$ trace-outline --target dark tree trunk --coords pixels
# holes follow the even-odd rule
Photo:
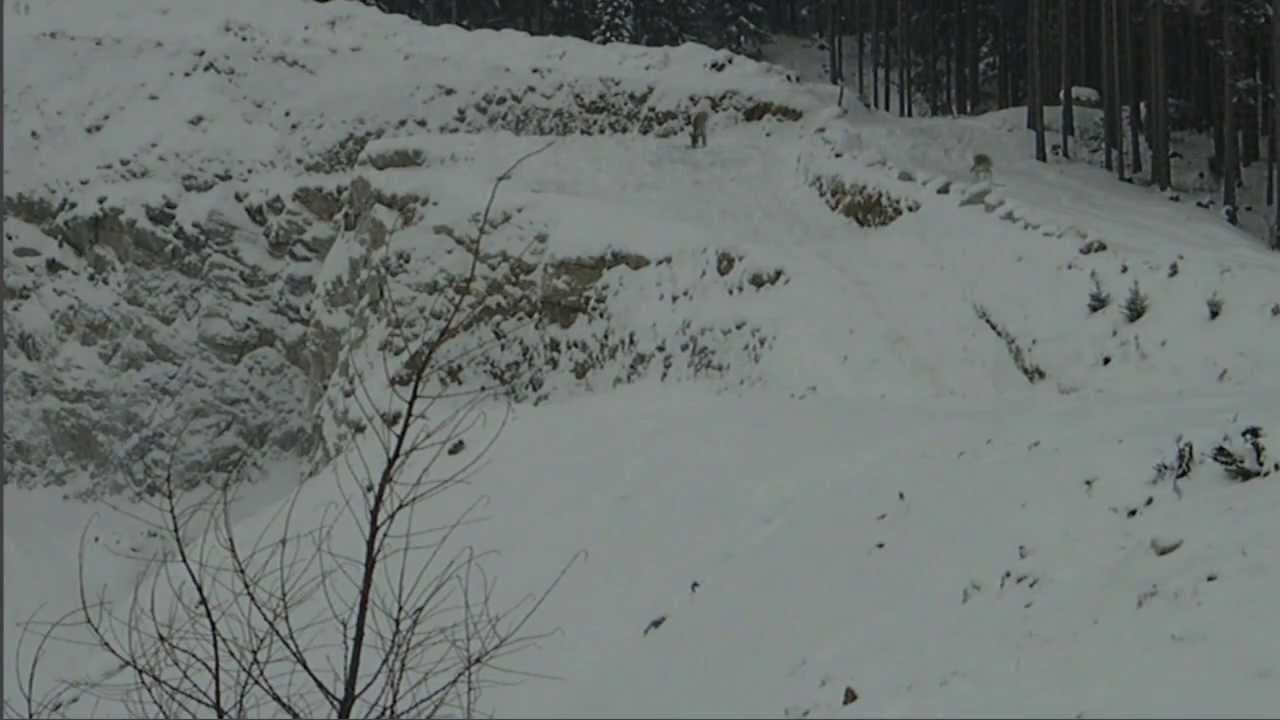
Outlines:
[[[863,8],[865,0],[855,0],[854,11],[858,36],[857,42],[858,56],[858,81],[859,97],[865,104],[866,98],[866,93],[864,69],[866,26]]]
[[[892,80],[893,76],[891,58],[891,46],[888,33],[885,33],[883,45],[884,89],[883,104],[883,109],[887,112],[892,112]],[[885,10],[885,21],[889,19],[889,11],[887,7]],[[893,0],[886,0],[890,2]]]
[[[1222,113],[1223,135],[1223,204],[1229,221],[1234,217],[1234,207],[1237,201],[1236,185],[1237,175],[1236,131],[1234,117],[1235,104],[1234,99],[1235,88],[1234,77],[1234,41],[1232,29],[1232,0],[1223,0],[1222,6],[1223,14],[1222,44],[1223,56],[1223,104]]]
[[[1011,73],[1008,37],[1008,19],[1005,13],[1005,7],[1002,2],[999,13],[995,19],[993,38],[996,48],[998,68],[997,85],[997,107],[1001,109],[1008,108],[1013,104],[1012,100]]]
[[[1111,86],[1111,78],[1110,67],[1111,63],[1110,20],[1110,3],[1115,0],[1101,0],[1100,5],[1101,27],[1100,40],[1101,58],[1100,69],[1104,133],[1104,167],[1109,171],[1114,170],[1113,158],[1114,136],[1114,113],[1112,109],[1112,103],[1115,94]]]
[[[845,64],[846,54],[845,52],[846,18],[843,5],[845,0],[833,0],[836,4],[836,50],[837,72],[840,84],[843,90],[846,76],[845,73]]]
[[[1088,29],[1090,26],[1088,21],[1089,7],[1097,0],[1078,0],[1077,5],[1079,17],[1077,26],[1079,31],[1080,42],[1078,44],[1078,54],[1075,77],[1083,84],[1089,82],[1088,64],[1090,55],[1088,51],[1090,46]]]
[[[1258,44],[1251,35],[1248,39],[1246,60],[1248,64],[1249,78],[1256,83],[1254,92],[1243,98],[1242,108],[1241,129],[1242,141],[1240,151],[1242,165],[1247,167],[1261,158],[1261,142],[1259,124],[1261,117],[1260,109],[1261,103],[1260,93],[1261,83],[1258,74],[1259,57]]]
[[[1280,131],[1280,0],[1273,0],[1272,4],[1273,12],[1271,23],[1271,84],[1274,97],[1271,106],[1272,111],[1270,141],[1271,153],[1271,164],[1275,166],[1275,149],[1278,143],[1276,136]],[[1270,242],[1273,249],[1280,250],[1280,200],[1275,205],[1275,214],[1272,223],[1272,235]]]
[[[945,32],[946,44],[943,52],[945,69],[945,80],[944,85],[946,106],[949,114],[953,115],[957,114],[957,99],[955,89],[955,79],[954,60],[956,52],[956,44],[955,23],[954,16],[947,25],[947,32]]]
[[[1163,3],[1151,4],[1148,17],[1151,73],[1150,109],[1151,113],[1147,128],[1152,153],[1151,158],[1152,181],[1162,190],[1168,189],[1171,184],[1169,149],[1169,133],[1166,70],[1164,8]]]
[[[880,42],[879,11],[880,0],[870,0],[871,56],[872,100],[872,106],[879,109],[879,73],[878,69],[880,60],[879,48]]]
[[[964,15],[965,21],[965,35],[969,37],[965,44],[965,51],[969,66],[965,71],[965,77],[969,82],[969,87],[965,94],[969,101],[969,114],[977,113],[979,104],[982,99],[982,88],[980,84],[982,77],[978,71],[978,62],[981,48],[978,39],[978,0],[968,0],[968,6]]]
[[[915,54],[913,49],[915,44],[916,38],[914,30],[913,15],[910,11],[910,6],[908,3],[908,10],[905,14],[906,16],[904,33],[905,41],[905,68],[904,72],[905,78],[906,113],[908,117],[914,117],[914,72]]]
[[[829,74],[830,83],[835,84],[840,83],[838,48],[836,39],[837,33],[837,25],[835,21],[835,10],[836,0],[826,0],[826,15]]]
[[[1041,51],[1043,38],[1041,10],[1042,0],[1029,0],[1028,13],[1028,45],[1030,86],[1028,105],[1031,109],[1035,133],[1035,158],[1041,162],[1047,162],[1045,133]]]
[[[1136,53],[1135,38],[1133,31],[1131,0],[1121,0],[1120,35],[1123,39],[1123,80],[1126,87],[1125,95],[1129,104],[1129,120],[1131,163],[1131,172],[1134,177],[1143,172],[1143,167],[1140,141],[1141,137],[1141,95],[1137,76],[1134,71],[1138,63],[1135,62]]]
[[[1069,159],[1069,137],[1074,134],[1074,106],[1072,89],[1073,83],[1071,69],[1071,49],[1068,41],[1069,35],[1070,0],[1058,0],[1059,6],[1060,36],[1059,43],[1060,65],[1060,83],[1062,88],[1061,111],[1060,123],[1062,135],[1061,144],[1061,151],[1063,159]]]
[[[907,105],[908,101],[906,83],[907,72],[906,57],[905,0],[896,0],[896,61],[898,73],[898,111],[900,117],[905,117],[907,113]]]
[[[968,85],[966,77],[967,67],[965,59],[967,55],[966,50],[968,39],[966,31],[967,24],[966,11],[963,0],[954,0],[953,14],[955,19],[955,45],[954,69],[956,108],[956,112],[962,115],[967,114],[968,104]]]
[[[939,94],[938,90],[939,78],[938,59],[939,55],[938,28],[937,18],[938,8],[938,0],[929,0],[928,13],[929,18],[928,69],[927,75],[929,96],[928,101],[931,116],[938,113],[939,103]]]
[[[1123,75],[1121,71],[1123,29],[1120,25],[1120,12],[1119,7],[1123,0],[1111,0],[1110,5],[1111,35],[1112,46],[1111,55],[1111,65],[1108,70],[1111,79],[1113,120],[1116,155],[1116,169],[1118,178],[1122,180],[1126,178],[1122,113],[1123,94],[1124,88],[1122,83]]]

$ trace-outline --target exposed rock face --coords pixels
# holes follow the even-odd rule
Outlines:
[[[461,279],[474,244],[475,222],[432,224],[437,212],[428,193],[386,191],[381,176],[404,169],[365,161],[358,176],[295,178],[291,192],[219,188],[182,197],[132,197],[126,207],[104,203],[88,213],[74,205],[20,195],[6,200],[13,219],[7,224],[5,480],[24,486],[54,484],[77,498],[124,492],[150,492],[169,470],[186,486],[216,482],[284,453],[323,463],[366,421],[350,404],[354,385],[369,368],[351,359],[375,346],[395,373],[412,364],[416,347],[438,326],[441,308],[462,297],[468,313],[458,352],[475,351],[470,361],[447,366],[437,385],[502,387],[513,400],[539,402],[567,391],[616,386],[651,375],[663,380],[726,377],[732,365],[756,363],[773,341],[759,329],[740,322],[730,326],[629,327],[613,316],[614,299],[640,294],[687,302],[696,294],[762,292],[790,281],[780,268],[754,268],[739,255],[710,249],[701,252],[702,280],[681,287],[671,281],[671,259],[616,252],[597,257],[547,258],[547,229],[521,221],[523,208],[500,208],[491,219],[481,257],[478,291],[463,299]]]
[[[183,486],[215,481],[245,464],[250,468],[273,453],[308,452],[315,438],[303,411],[307,375],[291,347],[302,341],[306,327],[298,322],[296,287],[291,293],[287,262],[266,262],[263,237],[234,207],[211,210],[203,219],[180,224],[172,218],[178,204],[158,197],[139,217],[126,216],[126,208],[105,206],[90,215],[74,209],[58,213],[26,211],[6,225],[7,244],[14,248],[6,260],[5,479],[20,485],[56,484],[75,496],[146,489],[171,469]],[[40,203],[15,198],[12,204],[38,208]],[[20,246],[40,254],[16,252]]]
[[[457,298],[476,223],[419,189],[396,189],[384,177],[417,173],[437,164],[466,165],[468,158],[432,158],[411,147],[365,152],[374,140],[499,130],[521,135],[632,133],[665,136],[683,132],[689,106],[706,101],[724,122],[795,121],[801,110],[711,81],[698,91],[660,86],[633,71],[619,78],[582,76],[551,54],[545,66],[491,73],[480,87],[469,61],[431,55],[431,42],[413,53],[382,49],[398,68],[374,96],[334,84],[351,55],[374,51],[352,43],[346,23],[395,23],[338,15],[293,37],[275,37],[245,21],[226,20],[213,35],[179,41],[132,34],[79,35],[58,30],[14,35],[15,53],[76,61],[75,68],[128,63],[148,70],[101,88],[72,73],[62,80],[86,90],[49,99],[38,85],[46,76],[17,72],[6,88],[6,159],[30,171],[5,177],[5,481],[24,486],[58,485],[77,498],[149,489],[169,471],[186,487],[219,481],[283,454],[323,462],[358,422],[343,403],[364,366],[352,358],[377,352],[399,373],[433,327],[441,303]],[[550,258],[550,229],[522,219],[522,207],[498,211],[482,256],[481,285],[461,343],[476,350],[475,361],[446,368],[439,384],[501,385],[516,401],[542,401],[558,393],[628,382],[650,373],[668,379],[725,375],[729,362],[748,363],[772,342],[757,327],[630,326],[611,311],[614,300],[648,293],[679,304],[697,292],[764,292],[787,281],[784,272],[703,252],[707,280],[673,284],[670,259],[616,253],[600,257]],[[113,132],[193,94],[204,104],[164,133],[110,138]],[[480,210],[468,196],[466,212]]]

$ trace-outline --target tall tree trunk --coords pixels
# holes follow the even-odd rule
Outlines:
[[[872,88],[872,106],[879,109],[879,69],[880,55],[879,51],[880,39],[879,6],[880,0],[869,0],[871,20],[871,66]]]
[[[1280,0],[1272,0],[1272,7],[1273,11],[1271,21],[1271,81],[1273,94],[1270,142],[1271,152],[1271,164],[1275,164],[1275,149],[1280,142],[1276,137],[1280,130]],[[1270,242],[1273,249],[1280,250],[1280,201],[1276,201],[1275,206],[1275,214],[1272,223],[1272,235]]]
[[[858,56],[858,79],[859,97],[865,104],[866,98],[866,93],[864,69],[866,27],[864,10],[865,0],[854,0],[854,15],[857,20],[856,24],[858,36],[857,42]]]
[[[1123,77],[1129,105],[1129,120],[1131,159],[1131,172],[1134,177],[1143,172],[1141,145],[1141,97],[1138,79],[1134,72],[1136,51],[1131,4],[1133,0],[1120,0],[1121,6],[1120,35],[1124,41],[1123,58]]]
[[[1027,130],[1037,131],[1037,125],[1034,98],[1037,92],[1037,81],[1042,79],[1042,75],[1038,70],[1037,65],[1034,61],[1033,48],[1034,27],[1032,14],[1028,5],[1028,12],[1025,21],[1025,29],[1024,42],[1026,46],[1025,65],[1026,73],[1029,79],[1024,89],[1023,97],[1025,109],[1026,125]]]
[[[1089,80],[1089,5],[1098,0],[1078,0],[1075,5],[1076,11],[1079,16],[1076,20],[1075,27],[1078,28],[1080,41],[1075,43],[1076,49],[1075,70],[1073,82],[1077,82],[1084,86]]]
[[[1111,58],[1111,66],[1108,70],[1111,76],[1112,106],[1114,113],[1114,135],[1116,143],[1116,169],[1118,178],[1122,180],[1126,179],[1123,124],[1123,73],[1121,73],[1123,49],[1122,45],[1123,29],[1120,24],[1120,11],[1119,7],[1123,0],[1110,0],[1111,38],[1112,43]]]
[[[1068,40],[1070,36],[1069,30],[1070,0],[1058,0],[1059,7],[1060,37],[1059,41],[1060,67],[1060,82],[1062,89],[1060,125],[1062,134],[1061,145],[1062,158],[1070,159],[1069,144],[1069,137],[1074,134],[1074,106],[1072,89],[1073,83],[1071,68],[1071,50]]]
[[[913,14],[908,3],[906,15],[904,32],[905,44],[905,60],[904,64],[906,107],[906,113],[908,117],[914,117],[914,71],[915,57],[914,48],[916,41],[916,35],[914,31]]]
[[[891,57],[891,46],[889,34],[886,31],[883,43],[883,51],[884,85],[883,108],[886,112],[892,112],[892,81],[893,75]],[[886,25],[890,17],[890,8],[884,8]],[[886,0],[886,2],[892,2],[892,0]]]
[[[1002,2],[994,22],[993,41],[995,45],[998,66],[997,79],[997,108],[1002,109],[1009,108],[1012,104],[1011,75],[1009,45],[1007,36],[1008,32],[1008,19],[1005,15],[1005,8]]]
[[[1044,115],[1042,59],[1042,23],[1041,10],[1042,0],[1029,0],[1028,13],[1028,21],[1029,75],[1030,75],[1028,105],[1031,109],[1035,133],[1035,158],[1041,162],[1047,162]]]
[[[1203,44],[1195,31],[1196,19],[1194,14],[1189,13],[1184,26],[1185,33],[1187,60],[1189,71],[1188,81],[1192,90],[1190,94],[1190,110],[1195,119],[1195,126],[1203,131],[1205,127],[1204,119],[1207,115],[1205,111],[1205,85],[1207,78],[1207,62],[1203,55]],[[1161,9],[1152,6],[1152,16],[1159,14]]]
[[[836,15],[835,19],[836,31],[836,50],[837,72],[840,85],[843,88],[845,81],[845,54],[846,17],[844,13],[844,4],[845,0],[833,0],[836,6]]]
[[[949,114],[953,116],[957,114],[957,102],[955,90],[955,77],[954,65],[956,38],[954,16],[947,25],[947,30],[944,34],[946,44],[943,52],[944,58],[945,81],[944,85],[946,106]]]
[[[898,73],[898,111],[900,117],[905,117],[907,113],[906,80],[907,71],[905,57],[906,34],[905,23],[905,0],[896,0],[896,61]]]
[[[1136,107],[1140,107],[1140,111],[1133,119],[1131,125],[1133,150],[1135,158],[1135,175],[1143,171],[1142,151],[1143,137],[1149,154],[1151,149],[1151,134],[1150,119],[1155,105],[1150,90],[1150,74],[1147,70],[1147,59],[1151,56],[1146,46],[1149,42],[1149,36],[1137,31],[1137,21],[1139,17],[1149,17],[1149,13],[1142,11],[1146,0],[1127,0],[1129,12],[1128,30],[1131,40],[1129,55],[1129,80],[1132,84],[1131,96]]]
[[[1234,210],[1237,200],[1236,186],[1237,176],[1236,130],[1234,120],[1234,95],[1235,91],[1234,74],[1234,41],[1232,29],[1232,0],[1222,0],[1223,20],[1222,39],[1223,61],[1223,106],[1222,110],[1223,136],[1223,204],[1229,221],[1234,218]]]
[[[938,0],[929,0],[928,11],[929,20],[928,67],[928,94],[929,110],[931,115],[937,114],[939,97],[938,88],[939,80],[938,57],[938,25],[937,21],[938,5]]]
[[[1083,85],[1089,83],[1090,77],[1088,72],[1089,48],[1091,44],[1089,40],[1090,34],[1088,30],[1089,26],[1089,7],[1097,2],[1094,0],[1078,0],[1077,5],[1079,15],[1077,24],[1080,40],[1078,44],[1078,54],[1075,77],[1079,83]]]
[[[1172,186],[1172,176],[1169,165],[1169,77],[1167,73],[1169,54],[1165,50],[1165,3],[1156,3],[1151,5],[1151,14],[1146,22],[1153,24],[1151,40],[1155,46],[1152,64],[1155,69],[1155,88],[1152,92],[1155,118],[1155,151],[1152,155],[1152,164],[1158,168],[1156,175],[1156,183],[1160,190],[1165,190]],[[1148,127],[1147,132],[1153,132]]]
[[[1241,133],[1242,137],[1240,152],[1242,166],[1247,167],[1261,158],[1260,130],[1259,123],[1261,118],[1260,109],[1261,104],[1260,91],[1261,87],[1258,69],[1260,55],[1256,38],[1249,35],[1242,58],[1247,63],[1249,78],[1255,82],[1255,91],[1244,98]]]
[[[1110,4],[1115,0],[1101,0],[1100,5],[1101,32],[1100,37],[1101,61],[1100,68],[1104,133],[1104,168],[1109,171],[1114,170],[1113,158],[1114,134],[1114,113],[1112,109],[1112,102],[1115,94],[1111,86],[1110,59],[1111,54],[1110,31]]]
[[[838,63],[838,52],[836,38],[837,29],[835,21],[835,10],[836,0],[826,0],[826,22],[828,53],[829,79],[832,84],[839,84]]]
[[[969,37],[965,44],[965,52],[968,59],[969,68],[965,70],[965,77],[969,82],[969,90],[964,93],[969,100],[969,114],[977,113],[979,102],[982,98],[982,79],[978,71],[978,57],[980,48],[978,44],[978,0],[968,0],[968,6],[964,15],[965,21],[965,35]]]
[[[968,41],[966,30],[967,24],[967,14],[966,9],[960,0],[953,0],[952,11],[953,9],[955,39],[954,48],[955,111],[959,114],[967,114],[968,108],[968,84],[966,80],[967,66],[965,62],[966,53],[965,49]]]

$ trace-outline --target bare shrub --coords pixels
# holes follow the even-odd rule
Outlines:
[[[192,501],[169,470],[146,502],[159,520],[129,513],[149,526],[163,547],[142,558],[146,569],[123,603],[88,585],[86,568],[88,527],[81,539],[79,599],[75,617],[97,648],[113,660],[115,671],[93,680],[61,683],[40,697],[35,686],[41,656],[56,630],[74,624],[66,615],[47,625],[20,691],[27,708],[6,707],[7,714],[47,717],[70,712],[68,698],[87,697],[123,707],[131,717],[186,718],[387,718],[474,717],[482,690],[535,675],[509,667],[508,660],[547,635],[531,630],[530,621],[578,557],[574,556],[544,589],[501,608],[485,561],[489,554],[463,542],[460,531],[475,523],[483,497],[442,524],[431,522],[435,500],[469,482],[505,425],[509,411],[500,388],[445,392],[438,375],[476,355],[474,346],[459,350],[456,341],[483,305],[484,284],[476,282],[481,246],[498,188],[522,162],[549,147],[549,143],[515,161],[494,183],[469,252],[469,268],[459,289],[427,314],[432,323],[402,369],[393,372],[382,356],[388,381],[384,400],[359,377],[353,399],[363,416],[365,444],[353,440],[330,501],[314,508],[313,484],[298,488],[273,511],[238,523],[231,517],[239,483],[228,481]],[[375,441],[380,457],[367,454]],[[488,410],[500,406],[495,422]]]
[[[1018,343],[1016,337],[1003,326],[998,323],[984,306],[976,303],[973,308],[979,319],[983,321],[994,334],[1004,342],[1011,358],[1021,374],[1032,384],[1036,383],[1047,378],[1047,372],[1031,359],[1029,351]]]

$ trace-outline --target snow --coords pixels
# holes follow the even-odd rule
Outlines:
[[[721,74],[706,70],[707,48],[643,49],[500,32],[417,28],[354,3],[47,0],[21,15],[5,4],[5,52],[37,52],[41,62],[5,63],[6,193],[56,186],[92,199],[109,187],[126,199],[139,185],[94,170],[101,161],[132,155],[168,183],[192,168],[261,168],[231,187],[266,195],[302,170],[289,162],[324,147],[334,128],[288,132],[283,107],[309,120],[367,114],[368,125],[409,114],[423,76],[386,67],[437,65],[449,85],[518,86],[540,65],[550,77],[621,77],[658,86],[654,103],[719,88],[759,93],[807,111],[801,123],[716,121],[706,149],[689,150],[685,136],[568,136],[526,163],[502,189],[496,208],[520,212],[485,242],[514,248],[531,232],[547,234],[544,262],[624,250],[655,261],[642,271],[608,270],[612,329],[672,339],[683,326],[750,325],[768,339],[764,352],[726,340],[715,347],[730,368],[720,375],[560,392],[541,405],[519,404],[475,478],[432,505],[429,519],[445,521],[483,495],[485,518],[460,540],[500,551],[487,565],[507,601],[541,590],[582,550],[534,622],[537,630],[559,630],[513,661],[518,668],[549,676],[485,692],[485,710],[530,717],[675,716],[1263,715],[1275,710],[1280,632],[1274,621],[1280,473],[1237,484],[1206,456],[1212,445],[1252,424],[1280,433],[1279,256],[1202,209],[1115,181],[1083,161],[1032,162],[1024,108],[964,119],[896,120],[847,102],[838,112],[832,87],[785,83],[780,68],[739,59]],[[91,521],[90,579],[120,599],[140,567],[103,547],[154,548],[135,522],[102,507],[61,501],[58,488],[27,491],[4,487],[5,662],[13,661],[20,622],[47,601],[45,618],[74,605],[79,532]],[[426,253],[436,224],[457,225],[478,211],[494,176],[545,140],[502,132],[452,134],[409,130],[366,146],[357,174],[380,152],[415,150],[423,165],[368,175],[381,190],[429,196],[426,224],[403,228],[390,208],[376,208],[392,249]],[[243,95],[209,78],[170,82],[160,74],[195,51],[301,58],[310,73],[245,75]],[[829,209],[811,182],[832,175],[919,205],[886,227],[862,228]],[[246,490],[239,529],[247,539],[269,525],[303,470],[277,465]],[[314,522],[345,487],[339,459],[300,486],[300,523]],[[110,664],[86,648],[57,645],[42,680],[97,678]],[[1031,385],[974,307],[983,307],[1049,375]],[[1176,437],[1192,439],[1199,454],[1190,477],[1151,484],[1153,464],[1173,459]],[[354,236],[343,236],[322,261],[317,287],[341,277],[362,254]],[[190,218],[243,214],[226,186],[183,201]],[[6,218],[6,270],[24,261],[14,250],[49,241],[30,225]],[[967,171],[976,152],[993,158],[993,191],[979,202]],[[1151,300],[1148,315],[1131,324],[1119,310],[1134,278]],[[126,108],[93,135],[71,125],[97,105]],[[1112,294],[1112,307],[1089,314],[1090,270]],[[205,318],[202,333],[234,334],[236,318]],[[46,287],[40,300],[10,312],[48,313],[58,294]],[[250,237],[238,239],[251,263],[274,263]],[[563,337],[582,340],[600,329],[581,316]],[[778,268],[786,279],[757,290],[746,279]],[[1204,303],[1215,290],[1226,300],[1222,317],[1210,321]],[[1151,539],[1183,541],[1178,551],[1158,557]],[[76,45],[50,45],[49,30],[83,37]],[[170,90],[158,106],[140,100],[158,84]],[[355,527],[340,526],[338,542],[358,543]],[[1104,240],[1106,252],[1080,254],[1090,239]],[[254,117],[254,100],[282,99]],[[719,252],[740,258],[720,274]],[[846,685],[860,698],[841,706]],[[85,699],[68,712],[93,712]]]

